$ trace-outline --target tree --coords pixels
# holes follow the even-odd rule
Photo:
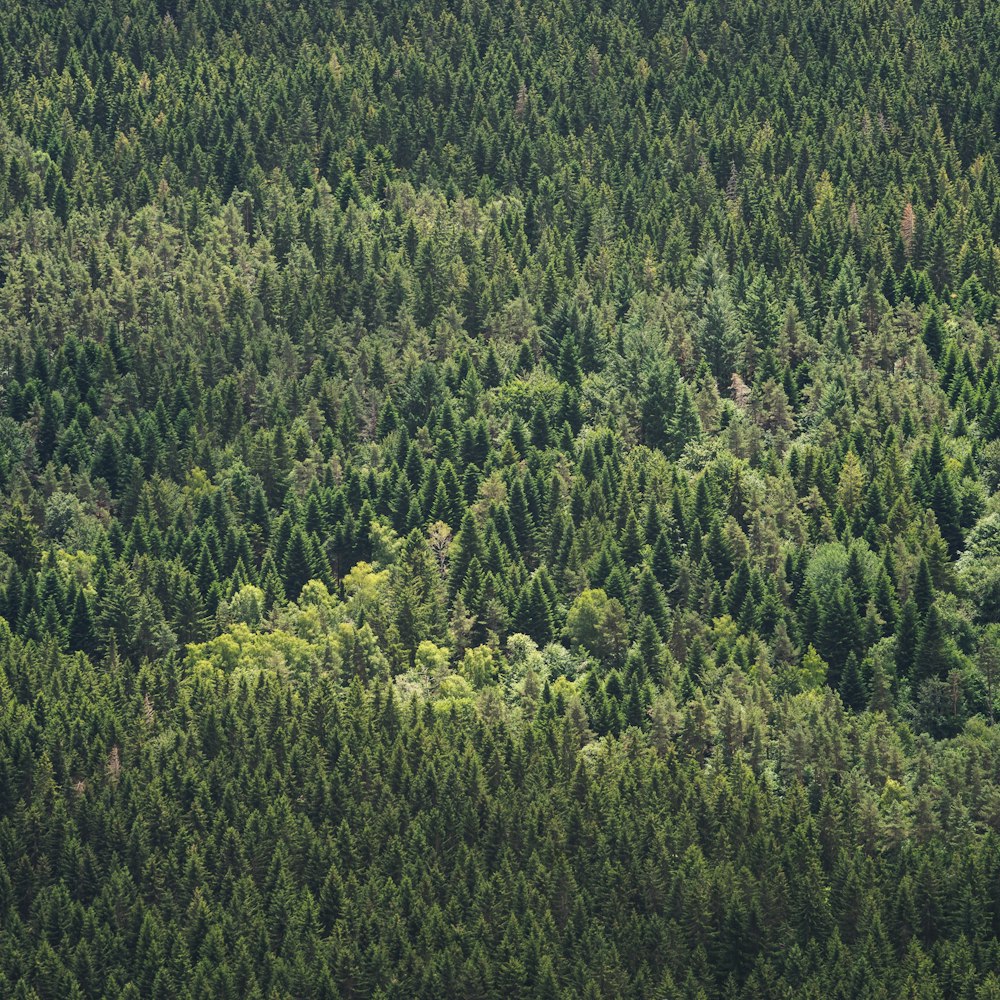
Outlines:
[[[853,597],[848,587],[841,585],[834,598],[832,603],[823,616],[820,648],[830,667],[830,684],[840,689],[850,655],[857,656],[860,649],[861,625]]]
[[[992,623],[984,629],[979,648],[979,662],[986,686],[986,695],[987,713],[991,724],[995,721],[996,696],[997,686],[1000,676],[1000,624]]]
[[[941,359],[944,341],[944,328],[939,315],[935,309],[929,309],[926,314],[922,329],[922,338],[932,359],[936,363]]]
[[[132,651],[139,619],[139,606],[143,596],[134,575],[119,563],[114,566],[98,604],[99,609],[96,621],[100,650],[106,653],[113,649],[128,657]]]
[[[936,477],[934,481],[931,503],[938,525],[945,540],[952,558],[958,555],[963,546],[963,534],[961,526],[961,510],[956,492],[950,476],[946,470],[942,470]]]
[[[302,528],[296,525],[292,530],[283,565],[283,579],[288,593],[297,597],[305,584],[315,576],[315,559],[311,540]]]
[[[41,552],[36,525],[20,502],[16,500],[8,510],[0,526],[0,549],[10,557],[22,572],[38,568],[40,564]]]
[[[848,656],[840,686],[840,692],[845,705],[850,708],[859,711],[866,707],[868,698],[862,678],[857,656],[852,651]]]
[[[567,615],[566,630],[573,648],[582,647],[592,653],[598,660],[612,664],[618,661],[627,642],[624,608],[618,600],[611,598],[602,589],[589,589],[583,591],[573,603]]]
[[[677,376],[675,371],[662,363],[656,363],[648,374],[641,403],[640,424],[644,443],[651,448],[667,449],[670,440],[671,425],[676,405],[677,389]]]
[[[654,622],[662,638],[666,638],[669,633],[669,611],[664,593],[651,568],[647,566],[642,571],[639,578],[637,590],[637,611],[639,617],[647,616]]]
[[[800,670],[800,682],[803,690],[807,690],[819,688],[826,682],[828,667],[826,663],[819,655],[814,647],[810,644],[802,658]]]
[[[837,496],[838,501],[843,507],[849,517],[854,517],[860,507],[865,486],[863,470],[857,457],[851,449],[846,455],[840,473]]]
[[[721,285],[711,288],[706,297],[703,313],[697,328],[697,342],[702,356],[707,362],[719,385],[728,385],[732,373],[737,363],[738,353],[742,340],[737,314],[727,290]]]
[[[919,564],[913,591],[913,599],[917,609],[921,616],[925,616],[934,602],[934,587],[929,565],[926,557],[922,557]]]
[[[98,440],[94,453],[94,457],[91,466],[91,475],[96,479],[103,480],[112,494],[117,494],[120,486],[121,472],[121,466],[118,443],[109,431],[105,431]]]
[[[700,418],[692,397],[690,389],[686,386],[682,386],[678,398],[678,402],[669,433],[669,438],[673,456],[678,457],[690,442],[698,440],[702,433],[702,427]]]
[[[520,629],[541,645],[551,641],[553,634],[552,611],[548,596],[542,586],[539,573],[535,573],[521,591],[517,613],[517,621]]]
[[[896,640],[896,672],[901,677],[910,677],[914,672],[920,639],[920,620],[919,611],[914,600],[910,598],[904,603],[897,629]]]
[[[950,645],[945,635],[942,621],[936,604],[932,604],[924,620],[914,658],[914,683],[918,684],[927,679],[934,678],[941,679],[946,676],[953,663]]]
[[[449,590],[454,595],[464,583],[466,574],[473,559],[484,560],[485,552],[474,513],[469,508],[463,517],[460,532],[450,550],[451,564]]]
[[[77,589],[74,603],[73,614],[69,634],[70,648],[89,653],[94,653],[94,632],[93,619],[87,599],[82,589]]]

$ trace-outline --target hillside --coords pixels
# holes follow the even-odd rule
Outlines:
[[[18,1000],[228,998],[1000,998],[1000,72],[1000,4],[871,0],[518,2],[209,0],[12,3],[0,5],[0,995]]]

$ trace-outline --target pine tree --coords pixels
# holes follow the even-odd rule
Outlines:
[[[449,589],[453,596],[463,584],[470,565],[473,559],[478,559],[481,563],[485,556],[485,552],[476,518],[471,510],[467,510],[463,518],[460,531],[451,550],[451,565]]]
[[[676,578],[675,562],[672,547],[667,534],[665,530],[661,530],[657,536],[653,545],[651,565],[654,575],[663,589],[669,592]]]
[[[553,633],[552,611],[549,599],[542,586],[539,574],[537,572],[522,589],[518,605],[517,620],[519,628],[542,646],[552,640]]]
[[[38,538],[38,532],[34,522],[20,502],[14,501],[0,525],[0,549],[10,557],[22,572],[38,568],[41,560],[41,550]]]
[[[937,522],[952,559],[961,551],[964,541],[961,525],[961,510],[952,480],[947,471],[942,471],[935,477],[931,499],[931,506],[934,511]]]
[[[655,624],[662,638],[666,638],[669,634],[669,612],[664,594],[651,568],[645,567],[639,577],[637,589],[637,613],[639,617],[648,616]]]
[[[833,687],[840,688],[849,657],[853,653],[856,657],[860,648],[861,624],[850,588],[842,586],[835,595],[831,606],[823,613],[820,651],[830,665],[830,682]]]
[[[926,615],[934,601],[935,592],[928,562],[926,557],[921,557],[913,591],[913,599],[921,618]]]
[[[942,322],[937,310],[931,308],[926,314],[922,329],[922,338],[932,359],[936,363],[941,359],[945,334]]]
[[[906,601],[902,608],[896,634],[896,672],[901,677],[908,678],[913,675],[915,667],[921,630],[919,609],[912,598]]]
[[[88,602],[82,588],[76,590],[72,619],[69,631],[69,642],[72,649],[78,650],[88,653],[94,653],[94,633],[92,616]]]
[[[848,656],[840,684],[840,692],[845,705],[850,708],[858,711],[864,708],[868,700],[857,657],[853,651]]]
[[[703,315],[697,327],[697,340],[702,356],[707,361],[716,381],[720,384],[727,387],[737,362],[737,357],[742,338],[738,323],[738,316],[728,293],[723,286],[711,288],[706,297]]]
[[[676,373],[665,365],[657,364],[651,370],[647,379],[641,405],[640,423],[644,442],[647,446],[666,450],[673,447],[673,430],[678,388]]]
[[[942,679],[947,675],[952,663],[948,642],[943,631],[943,624],[936,604],[932,604],[926,615],[915,651],[913,676],[915,686],[927,679]]]
[[[678,396],[677,408],[671,425],[670,438],[673,456],[679,456],[690,442],[695,441],[702,435],[702,429],[701,422],[690,391],[687,386],[682,386]]]
[[[315,559],[311,541],[301,526],[296,525],[292,530],[283,562],[283,570],[282,577],[288,594],[297,597],[305,583],[315,577]]]

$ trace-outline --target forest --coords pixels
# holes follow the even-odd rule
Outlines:
[[[0,5],[0,996],[21,1000],[249,1000],[390,998],[1000,1000],[1000,71],[1000,2],[943,0],[408,0],[11,0]]]

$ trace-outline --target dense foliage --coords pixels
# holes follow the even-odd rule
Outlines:
[[[0,996],[32,1000],[68,997],[1000,997],[1000,443],[1000,78],[994,67],[1000,5],[875,0],[518,2],[363,0],[359,3],[74,1],[0,6]]]

